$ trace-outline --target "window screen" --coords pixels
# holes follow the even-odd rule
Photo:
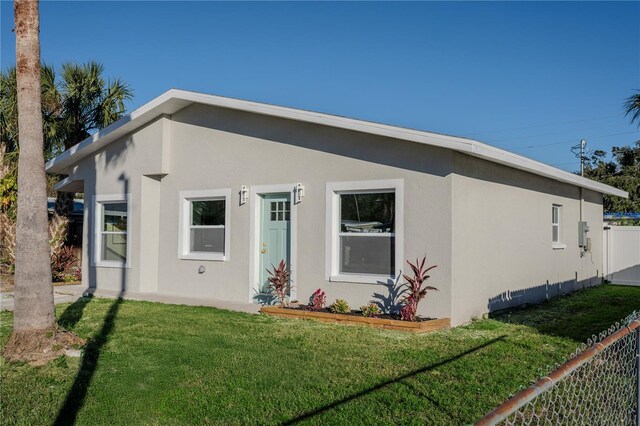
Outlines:
[[[224,253],[225,233],[225,199],[211,199],[209,200],[190,200],[191,207],[190,236],[189,234],[190,245],[190,252],[203,252]]]
[[[395,270],[395,231],[394,227],[395,209],[395,192],[358,192],[356,193],[340,193],[340,230],[339,234],[340,254],[339,268],[341,273],[384,275],[393,275]]]

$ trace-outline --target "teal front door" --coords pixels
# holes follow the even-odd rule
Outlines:
[[[259,264],[259,284],[258,293],[265,294],[270,292],[268,280],[270,276],[267,270],[271,270],[273,266],[277,266],[283,259],[289,267],[290,253],[291,229],[291,205],[289,193],[278,193],[274,194],[265,194],[261,196],[261,204],[259,254],[260,259]]]

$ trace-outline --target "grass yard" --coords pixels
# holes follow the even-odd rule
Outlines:
[[[86,338],[92,338],[82,359],[63,357],[41,368],[0,362],[0,420],[3,425],[60,424],[108,425],[133,424],[161,425],[215,424],[461,424],[476,420],[549,367],[567,357],[589,334],[596,333],[640,307],[640,287],[601,286],[530,308],[508,312],[458,328],[421,335],[367,328],[252,315],[205,308],[166,305],[144,302],[85,299],[56,309],[61,324]],[[0,313],[0,345],[5,343],[11,329],[12,314]]]

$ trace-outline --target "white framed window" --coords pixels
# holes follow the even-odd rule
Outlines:
[[[229,259],[229,251],[230,241],[229,237],[230,227],[230,216],[229,205],[231,194],[231,189],[221,189],[217,190],[185,191],[180,192],[179,245],[179,258],[184,259],[225,261]]]
[[[108,267],[128,267],[131,251],[131,247],[129,238],[130,232],[130,198],[128,194],[122,194],[118,195],[94,195],[95,226],[94,239],[95,244],[94,251],[93,266]]]
[[[327,194],[326,277],[329,281],[392,284],[398,276],[403,260],[403,180],[399,179],[327,183]]]
[[[555,249],[562,249],[566,247],[566,245],[562,243],[562,236],[561,232],[562,230],[561,226],[562,212],[562,206],[558,204],[552,204],[552,247]]]

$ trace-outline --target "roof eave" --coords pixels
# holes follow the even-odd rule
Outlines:
[[[46,169],[48,173],[68,174],[68,169],[85,157],[105,146],[113,140],[120,138],[164,114],[170,115],[191,104],[198,103],[219,107],[233,109],[294,120],[307,122],[420,143],[452,150],[556,180],[605,194],[628,198],[628,193],[613,187],[587,179],[539,162],[471,139],[403,128],[320,113],[236,99],[174,89],[171,89],[107,127],[103,129],[46,163]]]

